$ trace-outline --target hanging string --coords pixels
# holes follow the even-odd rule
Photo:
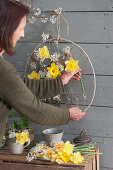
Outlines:
[[[57,20],[57,30],[58,34],[57,37],[57,41],[60,40],[60,24],[61,16],[63,18],[67,25],[67,37],[69,34],[69,24],[65,17],[63,15],[59,14],[58,13]]]

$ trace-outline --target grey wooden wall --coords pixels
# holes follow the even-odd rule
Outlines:
[[[35,0],[35,4],[39,7],[44,11],[52,10],[58,7],[62,7],[64,12],[62,13],[66,17],[70,24],[69,39],[81,45],[87,52],[91,59],[94,66],[96,72],[97,84],[97,88],[96,95],[94,101],[92,105],[88,111],[85,117],[79,121],[71,121],[68,125],[60,127],[64,130],[63,140],[72,140],[78,133],[78,129],[86,129],[87,133],[92,139],[94,141],[101,142],[105,142],[105,144],[99,144],[100,150],[104,154],[100,158],[100,164],[101,170],[113,169],[113,93],[113,32],[113,0]],[[47,24],[43,25],[39,20],[37,23],[31,26],[27,23],[25,38],[20,40],[17,45],[16,50],[17,52],[15,56],[7,60],[14,64],[21,76],[22,76],[27,58],[27,54],[32,52],[37,43],[41,41],[41,36],[42,32],[52,29],[54,33],[55,29],[54,26],[50,26]],[[48,127],[37,125],[31,122],[31,125],[34,129],[37,140],[40,141],[42,140],[41,133],[43,129]],[[16,118],[9,118],[10,123]],[[62,36],[66,37],[65,31]]]

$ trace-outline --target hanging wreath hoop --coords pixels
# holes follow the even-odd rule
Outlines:
[[[60,22],[61,18],[66,22],[67,26],[67,34],[68,36],[69,28],[69,24],[67,20],[65,18],[61,13],[61,8],[57,8],[55,11],[51,11],[50,14],[52,15],[56,15],[57,19],[56,17],[57,25],[57,29],[58,35],[57,33],[57,38],[53,38],[51,35],[46,41],[43,41],[37,45],[37,46],[33,52],[29,55],[25,68],[24,76],[27,77],[27,69],[31,59],[32,59],[33,62],[33,57],[38,50],[44,43],[48,45],[52,44],[53,42],[57,42],[57,49],[56,47],[57,52],[61,51],[59,50],[59,46],[60,40],[61,42],[60,47],[63,42],[68,43],[70,43],[74,45],[74,47],[76,47],[85,55],[85,59],[84,62],[85,60],[84,64],[87,60],[88,61],[92,71],[93,79],[93,87],[92,96],[88,104],[85,104],[85,109],[82,111],[86,112],[90,107],[94,99],[96,90],[96,80],[95,71],[92,63],[89,56],[88,55],[83,48],[79,45],[72,41],[61,37],[60,34]],[[82,79],[80,79],[81,87],[82,85],[82,91],[84,87],[83,84]],[[39,67],[40,67],[40,62],[36,61],[36,59],[34,59],[34,62],[37,62]],[[73,54],[72,57],[73,59]],[[43,18],[44,20],[44,17]],[[51,48],[50,49],[51,51]]]

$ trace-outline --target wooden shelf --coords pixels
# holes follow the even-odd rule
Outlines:
[[[81,164],[77,164],[77,165],[71,163],[59,165],[60,164],[49,162],[50,161],[34,160],[33,161],[29,162],[25,159],[28,154],[28,149],[25,149],[23,153],[19,155],[14,155],[10,154],[10,152],[8,148],[4,149],[5,150],[0,151],[0,170],[38,170],[57,170],[99,170],[99,155],[92,155],[85,157],[85,159]],[[98,152],[99,150],[99,148],[97,147],[95,147],[95,152]]]

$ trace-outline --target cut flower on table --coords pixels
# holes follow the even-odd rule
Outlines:
[[[59,142],[54,143],[52,147],[46,146],[46,144],[44,143],[38,144],[30,150],[29,154],[28,152],[27,160],[30,161],[39,157],[43,159],[48,160],[52,162],[57,162],[58,164],[65,163],[66,163],[72,160],[72,162],[76,163],[77,165],[78,157],[74,155],[73,154],[73,147],[74,147],[71,143],[70,145],[70,141],[68,141],[64,143],[63,141],[59,141]],[[84,160],[84,159],[80,152],[79,154],[79,158],[80,156],[79,160]]]
[[[52,162],[57,162],[59,164],[65,163],[72,162],[76,164],[82,163],[84,159],[84,157],[93,154],[103,154],[95,151],[94,147],[96,143],[92,143],[81,145],[76,147],[75,148],[73,144],[70,144],[70,141],[65,142],[61,141],[53,143],[51,147],[46,145],[46,143],[44,141],[42,142],[38,144],[38,143],[32,148],[30,150],[27,157],[26,157],[28,161],[31,161],[35,159],[48,160]]]

